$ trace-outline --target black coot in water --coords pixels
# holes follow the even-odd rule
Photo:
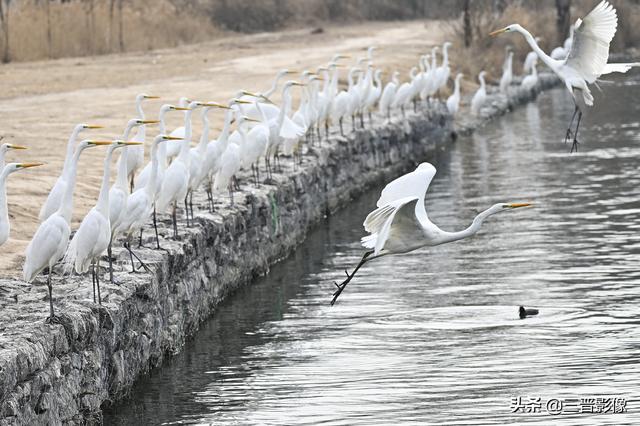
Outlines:
[[[530,308],[525,308],[521,305],[519,308],[519,315],[520,319],[524,319],[528,316],[538,315],[539,311],[538,309]]]

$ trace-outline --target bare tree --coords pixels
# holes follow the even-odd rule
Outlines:
[[[463,5],[463,16],[464,38],[464,43],[465,47],[470,47],[472,42],[472,30],[471,21],[470,0],[464,0]]]
[[[571,0],[555,0],[557,13],[556,21],[557,41],[559,45],[562,45],[566,37],[568,36],[571,23],[570,22],[570,14]]]

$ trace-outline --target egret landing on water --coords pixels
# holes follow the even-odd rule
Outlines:
[[[575,103],[575,109],[565,137],[565,142],[573,138],[572,152],[578,148],[578,132],[584,108],[582,102],[587,106],[593,106],[594,100],[588,85],[595,84],[600,76],[616,72],[625,73],[631,68],[640,65],[640,63],[622,63],[608,64],[609,46],[616,32],[617,26],[617,17],[616,10],[606,1],[602,1],[582,20],[578,19],[574,26],[573,40],[568,56],[563,60],[556,60],[547,55],[538,45],[531,33],[518,24],[513,24],[489,34],[493,36],[508,32],[517,32],[522,34],[533,50],[540,58],[554,73],[558,75],[572,95]],[[577,114],[578,119],[575,131],[571,129]]]
[[[426,194],[428,187],[436,172],[435,167],[429,163],[421,163],[416,170],[394,180],[385,187],[377,204],[378,208],[369,214],[365,220],[364,229],[371,234],[362,239],[363,246],[370,250],[366,252],[352,273],[347,273],[347,278],[340,284],[335,283],[337,290],[333,293],[332,306],[363,264],[373,259],[390,254],[400,254],[407,253],[426,246],[435,246],[459,240],[473,236],[479,231],[484,220],[495,214],[532,205],[528,203],[498,203],[477,215],[470,226],[464,230],[457,232],[449,232],[441,229],[429,220],[424,204]]]

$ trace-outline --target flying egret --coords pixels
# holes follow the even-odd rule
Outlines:
[[[531,68],[531,74],[527,75],[521,82],[521,87],[525,89],[530,91],[531,90],[537,85],[538,81],[537,69],[536,64],[533,64]]]
[[[391,118],[391,110],[392,104],[395,98],[396,93],[399,83],[398,77],[400,75],[398,71],[394,71],[392,75],[392,79],[385,87],[382,93],[379,104],[379,111],[381,115],[386,116],[389,121]]]
[[[87,214],[83,219],[67,248],[65,258],[66,269],[74,269],[77,274],[85,274],[91,266],[93,289],[94,304],[96,300],[96,287],[98,304],[101,304],[101,300],[99,278],[100,258],[110,245],[111,237],[109,186],[110,180],[110,172],[113,153],[116,149],[128,146],[139,146],[143,142],[128,142],[117,140],[111,143],[105,156],[102,182],[97,203]],[[126,157],[121,164],[126,165]]]
[[[499,85],[500,92],[507,95],[507,91],[512,82],[513,76],[512,66],[514,53],[511,49],[507,49],[507,56],[504,63],[503,68],[503,73]]]
[[[571,49],[565,60],[554,60],[539,47],[531,33],[518,24],[513,24],[499,30],[494,31],[489,35],[494,36],[508,32],[517,32],[523,35],[525,39],[537,55],[553,72],[559,76],[573,97],[575,105],[574,113],[565,137],[565,142],[573,136],[572,152],[578,148],[578,132],[583,112],[582,102],[587,106],[593,106],[594,100],[588,85],[595,84],[599,76],[615,72],[625,73],[633,67],[640,66],[640,63],[607,63],[609,52],[609,46],[616,32],[617,26],[617,16],[616,11],[607,1],[603,0],[582,20],[578,19],[574,25],[574,34]],[[578,120],[575,131],[571,128],[577,114]]]
[[[0,147],[0,170],[3,170],[5,166],[5,157],[6,153],[10,150],[23,150],[27,149],[26,147],[9,143],[3,143]]]
[[[398,178],[387,185],[382,192],[377,204],[377,208],[367,216],[364,222],[364,228],[370,234],[362,239],[362,244],[367,250],[353,272],[340,284],[335,283],[337,290],[333,293],[332,306],[363,264],[373,259],[386,255],[407,253],[423,247],[440,245],[470,237],[474,235],[479,231],[484,220],[495,214],[532,205],[528,203],[499,203],[480,213],[475,217],[471,225],[464,230],[456,232],[449,232],[441,229],[428,219],[424,201],[428,187],[436,172],[435,167],[428,163],[422,163],[412,172]]]
[[[127,250],[131,259],[132,272],[137,272],[133,261],[134,257],[139,261],[142,267],[149,270],[145,263],[134,253],[131,247],[131,237],[145,225],[154,211],[155,197],[159,165],[158,145],[170,140],[183,140],[179,137],[173,137],[161,134],[155,137],[151,149],[151,170],[149,179],[144,187],[138,189],[129,196],[126,203],[126,211],[123,219],[118,228],[117,233],[124,235],[125,239],[124,246]]]
[[[82,152],[86,149],[100,145],[110,145],[112,141],[103,141],[85,140],[78,144],[68,165],[63,197],[60,201],[58,209],[40,224],[34,236],[27,247],[23,269],[23,278],[28,283],[32,283],[39,273],[48,267],[47,285],[49,297],[50,315],[46,322],[56,322],[53,305],[51,279],[53,267],[58,260],[64,255],[69,241],[73,201],[73,194],[75,187],[78,161]]]
[[[4,244],[8,240],[10,233],[10,220],[8,212],[8,207],[6,189],[6,181],[9,175],[19,170],[43,165],[43,163],[10,163],[5,165],[0,173],[0,246]]]
[[[479,115],[480,110],[484,104],[486,100],[487,94],[486,95],[485,71],[481,71],[478,77],[480,84],[479,88],[474,95],[471,102],[471,111],[473,115]]]
[[[141,146],[132,146],[126,149],[129,151],[126,157],[127,165],[127,174],[129,178],[130,188],[133,189],[134,185],[134,178],[136,173],[144,164],[144,145],[146,134],[146,126],[143,125],[138,126],[136,135],[130,140],[134,141],[141,142]],[[136,95],[135,105],[139,120],[145,120],[145,114],[141,103],[145,100],[158,99],[160,97],[144,94],[145,93]],[[130,138],[124,138],[125,142]],[[123,161],[122,156],[119,161]]]
[[[459,110],[460,96],[461,98],[460,91],[460,82],[463,77],[463,73],[457,73],[454,83],[454,91],[452,95],[447,99],[446,104],[448,110],[451,115],[455,116]]]
[[[39,220],[42,222],[59,209],[65,194],[66,184],[71,167],[71,163],[73,159],[76,146],[76,141],[81,131],[88,129],[101,129],[103,126],[91,124],[77,124],[72,132],[67,144],[66,154],[61,175],[57,179],[39,213]],[[73,205],[71,205],[71,212],[73,209]]]

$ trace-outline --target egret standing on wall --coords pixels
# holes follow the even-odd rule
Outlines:
[[[8,212],[6,188],[6,180],[10,174],[22,169],[44,165],[41,163],[10,163],[5,165],[0,173],[0,246],[4,244],[8,240],[10,232],[10,220]]]
[[[603,0],[583,20],[578,19],[574,26],[574,34],[570,52],[565,60],[554,60],[539,47],[531,33],[518,24],[513,24],[489,34],[493,36],[508,32],[517,32],[523,35],[525,39],[539,57],[553,72],[559,76],[573,97],[575,104],[574,113],[565,137],[565,142],[573,137],[572,153],[578,146],[578,132],[583,112],[582,102],[587,106],[593,106],[594,100],[588,85],[596,83],[599,76],[615,72],[626,73],[631,67],[640,66],[640,63],[624,63],[608,64],[609,46],[616,32],[617,26],[617,16],[616,11],[607,1]],[[578,119],[575,131],[571,129],[577,114]]]
[[[333,293],[332,306],[348,283],[352,280],[356,273],[363,264],[373,259],[390,254],[400,254],[407,253],[426,246],[435,246],[459,240],[473,236],[479,231],[484,220],[495,214],[532,205],[528,203],[499,203],[480,213],[475,217],[471,225],[464,230],[456,232],[450,232],[442,230],[428,219],[424,202],[428,187],[436,172],[436,168],[429,163],[422,163],[412,172],[398,178],[387,185],[382,192],[377,204],[378,208],[368,215],[364,223],[364,228],[370,235],[362,238],[362,245],[368,249],[355,269],[351,274],[347,273],[347,279],[340,284],[335,283],[337,290]]]

